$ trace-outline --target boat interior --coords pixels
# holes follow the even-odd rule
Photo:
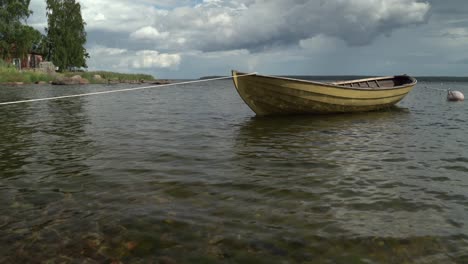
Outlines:
[[[384,77],[376,78],[372,78],[356,80],[335,82],[331,84],[341,86],[347,87],[354,88],[366,88],[370,89],[389,88],[407,85],[411,84],[415,81],[411,77],[404,75],[399,76]]]

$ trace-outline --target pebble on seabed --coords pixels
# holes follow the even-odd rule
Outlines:
[[[464,94],[459,91],[448,91],[447,98],[448,101],[463,101],[464,99]]]

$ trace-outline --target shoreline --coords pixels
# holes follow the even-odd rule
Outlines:
[[[166,84],[173,83],[169,80],[165,79],[157,79],[153,76],[148,74],[128,73],[123,73],[103,71],[65,72],[61,73],[53,71],[37,70],[17,70],[12,67],[0,65],[0,85],[5,86],[39,85],[79,85],[102,84],[106,84],[110,85],[117,84],[152,84],[156,85],[161,84]]]
[[[160,85],[169,84],[173,83],[173,81],[165,79],[161,79],[163,80],[146,81],[148,80],[138,81],[129,80],[119,81],[115,81],[111,80],[107,82],[96,83],[92,82],[88,83],[68,83],[64,84],[60,83],[54,83],[54,81],[44,82],[45,81],[33,82],[0,82],[0,86],[9,86],[9,87],[13,86],[13,87],[29,85],[43,85],[60,86],[83,85],[104,85],[133,84],[145,84]]]

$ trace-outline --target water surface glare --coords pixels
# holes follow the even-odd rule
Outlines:
[[[216,81],[207,83],[43,102],[0,106],[0,263],[199,263],[468,263],[468,140],[465,132],[468,128],[466,103],[449,103],[442,92],[423,88],[440,88],[440,83],[421,82],[396,108],[378,112],[322,116],[256,117],[237,95],[231,81]],[[0,102],[65,95],[129,87],[96,85],[68,87],[40,86],[0,87]],[[445,82],[444,86],[467,93],[468,82]]]

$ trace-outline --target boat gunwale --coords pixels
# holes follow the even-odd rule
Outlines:
[[[278,79],[288,81],[292,81],[300,83],[308,84],[312,84],[329,87],[340,89],[348,90],[367,91],[372,91],[393,90],[405,88],[411,86],[417,85],[417,81],[415,78],[408,75],[400,75],[380,77],[359,79],[352,80],[340,82],[329,83],[291,78],[286,77],[272,76],[257,74],[252,75],[247,75],[252,77],[259,77],[273,79]],[[378,87],[374,88],[366,87],[345,87],[337,84],[347,84],[359,82],[379,80],[394,79],[398,77],[403,77],[407,78],[413,82],[406,84],[398,86],[388,87]],[[247,73],[239,72],[235,70],[232,70],[232,77],[234,78],[241,77],[248,74]]]

